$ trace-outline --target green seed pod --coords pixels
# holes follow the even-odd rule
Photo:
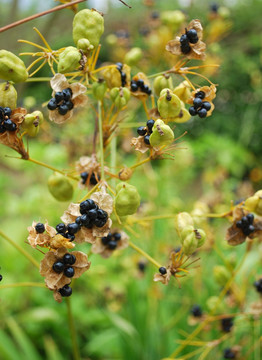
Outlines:
[[[48,189],[55,199],[62,202],[71,200],[73,195],[73,187],[69,180],[64,176],[61,174],[55,172],[54,174],[49,177],[48,182]]]
[[[126,105],[130,98],[130,91],[129,89],[124,87],[125,88],[119,87],[121,88],[115,88],[111,89],[110,93],[110,97],[112,101],[118,109],[120,109],[124,107]]]
[[[102,79],[101,79],[94,83],[92,85],[92,90],[94,98],[101,101],[104,97],[107,90],[107,86],[106,82]]]
[[[258,190],[253,196],[246,199],[245,203],[245,207],[251,212],[255,212],[257,215],[262,216],[262,190]]]
[[[177,116],[180,112],[181,108],[181,102],[179,98],[175,95],[173,94],[171,90],[166,88],[161,91],[160,96],[157,103],[158,107],[158,110],[162,118],[173,118]]]
[[[224,309],[224,307],[222,303],[219,298],[220,297],[215,296],[211,296],[213,297],[208,298],[207,302],[206,302],[208,310],[214,314],[223,313]]]
[[[225,286],[228,281],[229,281],[231,277],[231,273],[223,266],[218,265],[214,267],[213,270],[214,277],[217,283],[221,286]]]
[[[180,238],[181,236],[181,234],[184,228],[188,226],[194,226],[194,223],[192,218],[190,214],[186,212],[180,212],[182,213],[178,213],[175,218],[175,227],[177,232],[179,236]]]
[[[79,62],[81,59],[81,54],[78,49],[74,48],[76,47],[69,46],[59,55],[58,70],[58,72],[63,74],[69,72],[76,70],[79,66]]]
[[[122,83],[121,78],[121,74],[119,70],[118,70],[116,66],[108,66],[103,72],[103,76],[106,81],[108,88],[121,87]],[[129,84],[130,82],[130,75],[131,69],[128,65],[124,64],[123,63],[122,72],[126,74],[126,83]]]
[[[11,52],[4,50],[0,50],[0,79],[2,79],[12,81],[16,83],[26,81],[28,77],[28,73],[25,66],[24,62],[14,54]]]
[[[125,55],[124,62],[129,65],[132,66],[136,65],[142,58],[143,57],[143,53],[141,49],[137,47],[133,48]]]
[[[188,256],[192,254],[196,251],[198,242],[195,236],[194,232],[191,232],[191,234],[187,235],[183,240],[182,242],[183,252]],[[181,239],[182,241],[182,238]]]
[[[179,97],[180,99],[181,100],[185,103],[189,100],[191,96],[191,92],[190,87],[187,81],[184,81],[178,85],[173,91],[173,93]]]
[[[135,186],[133,186],[127,183],[122,182],[117,185],[116,190],[116,196],[114,201],[115,209],[118,215],[121,216],[125,216],[134,214],[137,210],[140,205],[140,196]]]
[[[206,235],[205,231],[201,229],[197,229],[196,231],[195,229],[195,236],[198,242],[197,246],[198,248],[200,247],[204,244],[206,239]]]
[[[80,50],[81,50],[86,53],[86,52],[90,51],[94,49],[94,46],[89,43],[91,42],[87,39],[83,38],[83,39],[78,40],[77,44],[77,48]]]
[[[152,129],[153,132],[150,136],[150,145],[155,146],[164,145],[168,145],[172,143],[174,139],[174,133],[171,128],[167,125],[161,119],[157,119],[159,120],[156,120]]]
[[[99,46],[100,38],[104,31],[104,20],[100,13],[95,10],[85,9],[78,12],[75,16],[73,22],[73,39],[76,46],[82,46],[82,42],[78,44],[79,39],[86,39],[95,47]]]
[[[12,109],[16,109],[17,105],[17,94],[16,90],[13,85],[8,82],[0,84],[0,106],[3,107],[8,107]]]
[[[161,13],[161,20],[164,24],[169,26],[173,28],[171,29],[177,29],[185,20],[185,14],[179,10],[176,10],[172,11],[165,11]]]
[[[38,111],[36,111],[34,112],[26,115],[22,124],[23,129],[26,130],[28,136],[33,137],[37,136],[37,135],[39,131],[40,125],[43,121],[43,116],[42,112]]]
[[[184,108],[184,104],[181,102],[181,109],[177,117],[173,118],[172,120],[177,123],[184,123],[188,121],[189,119],[190,121],[191,116],[187,109]]]
[[[167,88],[171,88],[173,87],[172,80],[171,76],[159,75],[161,76],[158,76],[154,79],[153,86],[154,93],[158,96],[160,96],[160,92],[164,89]]]

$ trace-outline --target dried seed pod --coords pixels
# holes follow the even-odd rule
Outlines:
[[[126,105],[130,98],[130,93],[129,89],[120,87],[121,88],[114,87],[116,88],[111,89],[110,93],[110,97],[112,101],[118,109],[120,109]]]
[[[121,169],[119,173],[118,172],[118,176],[120,180],[125,181],[129,180],[132,176],[133,172],[132,169],[126,167],[122,169]]]
[[[160,119],[156,120],[152,129],[153,133],[150,135],[150,143],[152,146],[167,145],[171,144],[173,142],[174,138],[174,134],[173,130]]]
[[[43,122],[43,116],[42,112],[38,111],[36,111],[34,112],[26,115],[22,124],[23,129],[26,130],[28,136],[33,137],[37,136],[39,129],[40,124]]]
[[[114,201],[115,209],[118,215],[121,216],[125,216],[134,214],[137,210],[140,205],[140,196],[135,186],[125,183],[122,182],[117,185],[116,190],[116,196]]]
[[[126,84],[129,84],[130,82],[130,75],[131,69],[128,65],[124,64],[123,63],[122,69],[120,73],[116,66],[111,66],[107,68],[103,71],[103,76],[107,84],[107,85],[110,89],[116,87],[121,87],[122,85],[121,72],[126,76]]]
[[[28,77],[28,73],[25,66],[24,62],[14,54],[11,52],[4,50],[0,50],[0,78],[6,80],[12,81],[16,83],[26,81]]]
[[[93,9],[92,10],[88,9],[83,9],[76,14],[73,21],[73,39],[77,47],[80,48],[83,46],[83,39],[86,39],[95,47],[99,46],[100,38],[104,31],[104,20],[102,15],[97,11]]]
[[[92,85],[92,91],[95,98],[96,99],[102,101],[104,97],[107,90],[107,85],[105,81],[101,80],[101,81],[99,80],[98,82],[94,82]]]
[[[178,96],[174,94],[173,93],[170,89],[166,88],[161,91],[160,96],[157,103],[158,110],[162,118],[173,118],[177,116],[180,113],[181,109],[181,102]]]
[[[58,72],[63,74],[69,72],[76,70],[79,66],[79,62],[81,59],[81,54],[79,50],[74,47],[70,46],[65,48],[65,49],[59,56],[58,68]]]
[[[48,188],[50,192],[56,200],[61,201],[68,201],[72,199],[73,193],[73,187],[69,180],[64,176],[63,175],[58,173],[55,173],[49,177],[48,182]]]
[[[16,103],[17,101],[17,94],[16,90],[13,85],[8,82],[0,84],[0,106],[3,107],[8,107],[12,109],[16,109],[17,105]]]
[[[163,89],[168,88],[172,88],[173,86],[172,82],[172,78],[169,76],[163,75],[159,75],[161,76],[158,76],[154,79],[153,86],[154,93],[158,96],[160,96],[160,93]]]

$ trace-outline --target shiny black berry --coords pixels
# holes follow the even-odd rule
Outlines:
[[[69,234],[72,235],[76,234],[80,229],[80,226],[76,223],[71,223],[67,225],[67,229]]]
[[[55,98],[52,98],[48,103],[47,108],[50,110],[55,110],[57,107],[58,106]]]
[[[186,45],[189,43],[189,40],[186,34],[183,34],[180,38],[180,42],[181,46]]]
[[[37,233],[43,233],[45,230],[45,225],[42,223],[38,223],[35,225],[35,229]]]
[[[90,178],[90,183],[91,185],[95,185],[99,182],[97,181],[100,181],[100,177],[99,174],[96,174],[96,176],[93,172]]]
[[[189,111],[190,115],[192,116],[196,116],[197,114],[197,110],[193,107],[195,106],[191,106],[188,111]]]
[[[67,253],[63,256],[63,260],[64,264],[68,265],[72,265],[76,262],[76,258],[75,255],[68,253]]]
[[[260,278],[260,279],[254,282],[254,284],[253,284],[257,291],[258,292],[261,294],[262,294],[262,278]]]
[[[88,199],[80,203],[80,212],[82,215],[87,213],[90,210],[94,208],[96,208],[96,206],[95,202],[91,199]]]
[[[232,327],[233,327],[233,318],[225,318],[221,320],[221,325],[222,331],[226,332],[230,332]]]
[[[72,295],[72,289],[69,285],[65,285],[64,287],[58,290],[62,297],[68,297]]]
[[[146,135],[147,131],[147,129],[143,126],[141,126],[137,128],[137,131],[138,135],[142,136]]]
[[[63,92],[56,92],[55,95],[55,99],[58,104],[60,102],[65,99],[64,98]]]
[[[113,238],[114,236],[115,241],[120,241],[121,239],[121,234],[119,233],[114,233]]]
[[[92,228],[93,224],[93,220],[90,219],[87,214],[85,214],[80,217],[81,221],[81,224],[86,227],[88,228]]]
[[[145,144],[150,145],[150,135],[146,135],[145,137],[144,135],[144,140]]]
[[[226,348],[225,350],[224,348],[224,355],[223,353],[224,359],[234,359],[236,358],[235,354],[230,348]]]
[[[56,227],[56,231],[59,233],[64,234],[66,232],[67,228],[65,224],[63,223],[59,223]]]
[[[11,131],[13,131],[13,125],[15,125],[15,130],[16,128],[16,124],[13,123],[11,119],[7,119],[5,120],[4,120],[3,124],[6,130]]]
[[[200,306],[196,304],[194,305],[193,306],[190,311],[191,311],[191,314],[195,317],[201,317],[202,315],[202,310]]]
[[[4,133],[6,130],[7,129],[3,126],[5,125],[0,124],[0,133]]]
[[[199,111],[198,109],[198,116],[201,118],[205,118],[207,115],[207,110],[203,108],[202,107]]]
[[[206,102],[202,102],[202,108],[206,109],[208,112],[211,108],[211,106],[210,102],[204,101]]]
[[[193,101],[193,104],[195,108],[196,109],[200,108],[202,105],[202,100],[200,98],[196,97]]]
[[[79,216],[75,219],[75,223],[81,226],[81,216]]]
[[[95,219],[97,218],[97,210],[96,209],[92,209],[90,210],[89,210],[87,214],[89,218],[94,220]]]
[[[132,92],[136,92],[138,89],[138,85],[135,83],[131,83],[131,90]]]
[[[151,131],[154,125],[155,121],[153,119],[149,119],[147,122],[146,126],[147,126],[149,131]]]
[[[251,213],[250,213],[246,215],[246,217],[248,220],[250,224],[252,224],[254,220],[254,215]]]
[[[72,101],[68,100],[69,101],[64,101],[62,105],[67,107],[69,111],[70,110],[73,109],[74,105]]]
[[[102,219],[96,218],[94,221],[94,225],[99,228],[103,227],[106,223],[107,221],[106,219]]]
[[[53,269],[56,273],[60,273],[63,272],[64,268],[64,263],[62,261],[58,261],[54,263],[52,269],[53,267]]]
[[[97,212],[97,217],[100,219],[107,219],[108,217],[108,213],[102,209],[98,209]]]
[[[140,79],[138,79],[137,82],[137,86],[141,88],[142,90],[144,87],[144,80]]]
[[[195,96],[196,97],[197,97],[203,100],[205,97],[205,93],[202,91],[200,91],[196,93]]]
[[[111,239],[111,237],[105,236],[107,237],[102,237],[101,242],[102,240],[103,245],[107,245]]]
[[[117,66],[117,70],[121,71],[123,67],[123,64],[121,62],[117,62],[116,65]]]
[[[12,112],[11,108],[7,107],[6,107],[2,110],[4,111],[4,115],[8,117],[10,117]]]
[[[88,176],[88,173],[86,172],[82,172],[80,175],[80,176],[82,180],[82,182],[81,180],[82,184],[85,184],[87,180]]]
[[[67,88],[62,91],[63,95],[63,99],[67,101],[71,99],[72,95],[72,91],[71,88]]]
[[[186,35],[190,43],[194,44],[198,42],[199,38],[198,40],[198,35],[196,30],[194,29],[190,29],[190,30],[186,32]]]
[[[3,277],[0,273],[0,283],[2,281]]]
[[[65,115],[68,111],[69,110],[67,106],[68,105],[63,104],[58,107],[58,111],[60,115]]]
[[[117,242],[112,240],[108,242],[107,247],[111,250],[112,250],[116,249],[117,245]]]
[[[187,54],[191,51],[191,48],[189,44],[187,43],[188,44],[184,44],[180,46],[181,52],[186,55]]]
[[[161,267],[160,266],[159,271],[161,275],[165,275],[167,272],[166,268],[165,267]]]
[[[74,276],[75,272],[73,267],[70,266],[64,269],[64,274],[65,276],[70,278]]]

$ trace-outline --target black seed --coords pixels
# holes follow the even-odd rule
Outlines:
[[[196,97],[193,101],[193,104],[195,108],[196,109],[200,108],[202,105],[202,100],[200,98]]]
[[[152,94],[152,90],[149,88],[147,92],[148,95],[150,96]]]
[[[87,213],[90,210],[94,208],[96,208],[96,206],[95,202],[91,199],[88,199],[80,203],[80,212],[82,215]]]
[[[208,111],[211,109],[211,104],[208,102],[206,101],[202,103],[202,107]]]
[[[165,275],[167,272],[166,268],[164,267],[160,267],[159,270],[160,274]]]
[[[3,277],[0,273],[0,283],[2,281]]]
[[[215,3],[210,5],[210,10],[215,13],[219,12],[218,11],[219,5]]]
[[[3,108],[3,109],[5,117],[6,116],[10,117],[12,112],[11,108],[7,107]]]
[[[146,126],[147,126],[149,130],[152,130],[153,127],[155,122],[153,119],[149,119],[147,122]]]
[[[58,106],[55,98],[52,98],[48,103],[47,108],[50,110],[55,110],[57,107]]]
[[[89,210],[87,214],[89,218],[95,220],[93,219],[97,218],[97,210],[96,209],[92,209],[90,210]]]
[[[88,176],[88,173],[86,172],[82,172],[80,175],[80,176],[82,180],[82,184],[85,184],[87,180]]]
[[[75,255],[68,253],[67,253],[63,256],[63,260],[64,264],[68,265],[72,265],[76,262],[76,258]]]
[[[252,224],[254,220],[254,215],[251,213],[250,213],[246,215],[246,217],[248,220],[249,224]]]
[[[45,230],[45,225],[42,223],[38,223],[35,225],[35,229],[37,233],[43,233]]]
[[[0,106],[0,121],[3,120],[4,120],[4,108]]]
[[[112,250],[116,249],[117,245],[117,242],[112,240],[108,242],[107,247],[111,250]]]
[[[68,232],[60,235],[64,235],[62,236],[67,239],[71,242],[75,239],[75,236],[74,235],[70,235]]]
[[[145,137],[144,135],[144,140],[145,144],[150,145],[150,135],[146,135]]]
[[[196,116],[197,114],[197,110],[193,107],[195,106],[191,106],[189,109],[189,112],[191,116]]]
[[[5,125],[0,124],[0,133],[4,133],[6,130],[4,126]]]
[[[122,81],[126,81],[126,73],[122,72],[121,73],[121,79]]]
[[[249,221],[247,217],[245,216],[243,216],[241,220],[242,222],[243,227],[247,227],[249,225]]]
[[[222,331],[226,332],[230,332],[233,325],[233,318],[225,318],[221,320],[221,325]]]
[[[5,120],[4,120],[3,124],[6,130],[10,131],[11,130],[12,132],[13,128],[13,124],[16,126],[16,124],[14,124],[11,119],[7,119]]]
[[[138,90],[138,85],[135,83],[131,83],[131,91],[134,92]]]
[[[81,226],[81,216],[79,216],[75,219],[75,223]]]
[[[63,104],[58,107],[58,111],[60,115],[65,115],[69,109],[68,108],[66,105]]]
[[[16,131],[17,127],[17,125],[13,122],[9,130],[9,131],[14,132],[12,131]]]
[[[189,42],[194,44],[198,42],[199,38],[198,40],[198,35],[196,30],[194,29],[190,29],[190,30],[186,32],[187,37],[189,41]]]
[[[254,282],[254,284],[253,284],[257,291],[257,292],[262,293],[262,278],[260,278],[260,279]]]
[[[64,234],[66,232],[67,228],[65,224],[64,223],[60,223],[56,226],[56,230],[59,234],[60,233]]]
[[[64,268],[64,263],[62,261],[58,261],[54,263],[52,269],[57,273],[59,273],[63,272]]]
[[[72,95],[72,91],[71,88],[67,88],[62,91],[63,95],[63,99],[67,101],[71,99]]]
[[[62,105],[67,107],[69,111],[70,110],[73,109],[74,105],[72,101],[68,100],[69,101],[64,101]]]
[[[94,225],[97,227],[101,228],[102,227],[106,224],[107,220],[105,219],[100,219],[96,218],[94,221]]]
[[[108,217],[108,213],[102,209],[98,209],[97,212],[97,217],[100,219],[107,219]]]
[[[107,245],[108,243],[111,239],[111,237],[107,236],[106,237],[102,237],[101,242],[102,240],[103,245]]]
[[[230,348],[226,348],[225,350],[224,348],[224,359],[235,359],[235,354]]]
[[[199,111],[198,109],[198,114],[200,118],[205,118],[207,115],[207,110],[203,108],[202,107]]]
[[[96,176],[93,172],[90,178],[90,184],[92,185],[96,185],[98,182],[99,180],[100,182],[100,177],[97,173]],[[98,181],[96,180],[98,179]]]
[[[194,305],[193,306],[190,311],[191,311],[192,315],[195,317],[201,317],[202,315],[202,310],[200,306],[196,304]]]
[[[75,272],[73,267],[70,266],[70,267],[65,268],[64,270],[64,274],[65,276],[70,278],[74,276]]]
[[[249,225],[249,226],[242,229],[242,230],[244,234],[244,235],[248,236],[249,235],[253,232],[255,231],[255,227],[253,225]]]
[[[242,229],[243,225],[241,220],[240,220],[236,222],[236,225],[237,227]]]
[[[140,79],[138,79],[137,82],[137,86],[141,88],[142,90],[144,87],[144,80]]]
[[[142,136],[146,135],[147,131],[147,129],[143,126],[141,126],[137,128],[137,131],[138,135]]]
[[[186,34],[183,34],[180,38],[180,42],[181,46],[188,45],[189,41],[189,40]]]
[[[86,227],[88,228],[92,228],[93,224],[93,220],[90,219],[87,214],[85,214],[80,217],[81,221],[81,224]]]
[[[184,54],[188,54],[191,50],[191,48],[189,44],[185,44],[180,46],[182,54],[183,53]]]
[[[143,90],[143,92],[148,93],[148,92],[150,89],[148,85],[144,85]]]
[[[137,265],[139,270],[142,272],[145,272],[146,267],[146,263],[142,262],[144,261],[139,261]]]
[[[67,225],[68,232],[70,235],[74,235],[75,234],[80,230],[80,226],[78,224],[74,223],[71,223]]]
[[[124,65],[120,62],[117,62],[116,64],[117,66],[117,68],[120,72],[122,70],[123,66]]]
[[[65,285],[64,287],[58,290],[62,297],[68,297],[72,295],[72,289],[69,285]]]
[[[113,236],[115,241],[120,241],[121,239],[121,234],[119,233],[114,233]]]
[[[152,11],[151,15],[150,15],[152,19],[158,19],[159,17],[160,16],[158,11]]]
[[[56,92],[55,95],[55,99],[57,103],[61,102],[64,98],[63,92]]]
[[[203,100],[205,97],[205,93],[202,91],[200,91],[196,93],[195,96],[196,97],[197,97]]]

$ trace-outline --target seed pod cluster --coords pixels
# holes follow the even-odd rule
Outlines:
[[[190,43],[191,44],[196,44],[198,41],[199,40],[197,32],[195,29],[191,29],[187,31],[187,28],[184,34],[180,37],[180,44],[181,52],[186,55],[187,54],[191,51]]]
[[[139,136],[143,136],[144,137],[144,141],[146,145],[150,145],[150,135],[152,134],[153,130],[152,131],[155,121],[153,119],[149,119],[146,124],[146,126],[141,126],[137,128],[137,132]]]
[[[148,95],[151,95],[152,93],[152,91],[149,86],[145,84],[143,79],[139,79],[137,80],[133,80],[132,79],[130,89],[131,87],[131,92],[135,92],[139,90],[140,91]]]
[[[240,219],[242,220],[237,221],[236,226],[241,229],[244,235],[247,236],[251,234],[251,233],[255,231],[255,228],[253,224],[254,220],[254,215],[250,213]]]
[[[203,101],[205,97],[205,93],[202,91],[200,91],[195,94],[195,97],[193,101],[193,106],[192,106],[189,108],[189,112],[191,116],[196,116],[197,114],[200,118],[204,118],[207,116],[207,112],[211,109],[211,105],[210,102],[206,101]]]
[[[6,132],[6,131],[13,132],[17,130],[17,126],[10,118],[12,111],[9,107],[4,107],[6,108],[0,107],[0,134],[2,134]]]
[[[113,233],[109,232],[109,233],[106,237],[102,237],[102,241],[103,245],[105,245],[107,249],[111,250],[115,250],[117,247],[118,242],[121,240],[121,234],[118,232]]]
[[[49,110],[53,111],[57,109],[60,115],[64,115],[69,111],[73,109],[74,105],[72,101],[71,100],[72,96],[72,92],[71,88],[67,88],[55,93],[55,97],[53,98],[49,101],[47,106]]]
[[[91,185],[95,185],[100,181],[100,177],[99,174],[97,174],[91,173],[90,178],[89,175],[89,173],[85,171],[80,174],[82,184],[84,185],[87,182],[89,176],[89,181],[89,182]]]

